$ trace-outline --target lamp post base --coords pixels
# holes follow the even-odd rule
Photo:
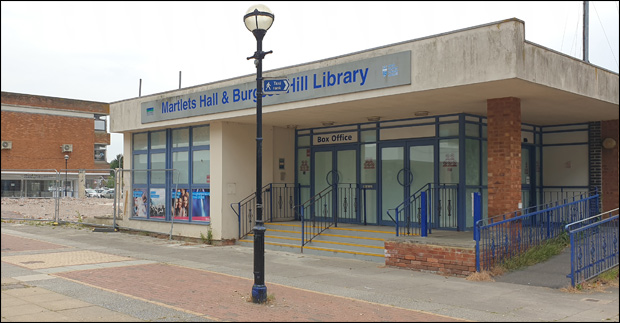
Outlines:
[[[252,301],[255,303],[264,303],[267,299],[267,289],[265,285],[253,285],[252,290]]]

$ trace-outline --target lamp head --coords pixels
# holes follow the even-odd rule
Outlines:
[[[256,4],[249,8],[244,16],[244,21],[246,28],[254,34],[257,39],[263,37],[266,32],[271,26],[274,20],[274,15],[271,11],[266,5],[260,4]]]
[[[70,159],[69,158],[69,155],[65,155],[64,158],[66,160]]]

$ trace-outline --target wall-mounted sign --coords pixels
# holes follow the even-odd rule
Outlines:
[[[282,90],[286,86],[287,90],[286,95],[280,95],[263,93],[263,106],[318,98],[403,85],[411,83],[411,50],[397,53],[302,72],[288,75],[285,82],[281,78],[277,89]],[[157,100],[141,103],[141,122],[146,123],[190,117],[251,108],[256,108],[256,82],[248,82],[242,84],[198,92],[179,96],[163,97]]]
[[[339,133],[321,134],[313,136],[313,145],[337,144],[350,143],[354,143],[358,141],[358,132],[347,132],[345,133]]]

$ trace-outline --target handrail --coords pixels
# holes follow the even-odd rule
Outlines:
[[[564,229],[568,233],[570,238],[571,260],[571,270],[567,277],[571,278],[571,283],[573,287],[610,269],[617,266],[619,262],[618,245],[618,208],[575,222],[566,225]]]
[[[396,207],[388,209],[386,213],[395,224],[395,232],[397,237],[401,234],[408,235],[416,235],[427,236],[427,233],[430,232],[431,226],[429,226],[433,221],[434,216],[441,215],[441,201],[438,197],[436,201],[433,197],[433,191],[439,196],[443,195],[435,191],[442,190],[453,190],[458,191],[458,183],[427,183],[422,186]],[[410,211],[408,218],[403,219],[405,228],[401,228],[400,214],[404,213],[406,208],[413,208],[415,211],[416,205],[418,210],[417,221],[412,220],[413,215]],[[456,200],[453,204],[449,199],[448,206],[456,206]],[[390,211],[394,211],[395,219],[390,212]],[[445,206],[444,209],[452,210]],[[421,198],[424,194],[425,198]]]
[[[284,218],[288,216],[294,216],[295,200],[298,199],[298,185],[293,183],[270,183],[263,186],[260,193],[263,194],[263,219],[265,223]],[[253,210],[255,211],[256,207],[256,193],[253,193],[240,201],[235,203],[231,203],[230,207],[237,216],[238,220],[238,238],[240,239],[251,233],[255,222]],[[277,191],[277,200],[274,199]],[[284,194],[288,198],[282,198]]]
[[[301,251],[303,254],[303,247],[310,242],[317,236],[332,226],[336,225],[336,214],[332,212],[332,201],[334,186],[336,185],[330,185],[310,198],[305,202],[299,206],[299,211],[301,222]],[[316,207],[318,203],[324,203],[323,205],[319,205],[318,213],[322,211],[325,216],[323,217],[316,217],[317,209]],[[306,224],[307,220],[310,220],[310,225]],[[324,221],[320,220],[321,218],[325,219]],[[308,214],[309,218],[305,219]]]
[[[560,200],[545,202],[541,204],[513,211],[498,215],[488,217],[480,220],[485,224],[481,225],[487,225],[498,221],[502,221],[508,219],[512,219],[519,216],[535,213],[535,212],[548,209],[580,200],[584,199],[584,195],[589,197],[598,194],[598,189],[595,188],[593,191],[587,192],[583,192],[578,195],[574,195],[571,197]],[[579,198],[576,200],[577,196]]]
[[[479,219],[474,223],[474,238],[476,242],[476,263],[477,271],[486,270],[526,251],[532,247],[539,245],[543,242],[557,237],[564,232],[563,228],[566,224],[582,220],[598,212],[599,195],[598,194],[563,204],[490,223],[488,219],[480,219],[480,209],[476,210],[475,218]]]

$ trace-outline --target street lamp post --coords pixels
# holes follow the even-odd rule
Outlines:
[[[68,173],[68,166],[67,168],[68,163],[69,155],[65,155],[64,157],[65,161],[65,186],[64,184],[65,192],[65,197],[67,197],[67,191]]]
[[[244,22],[248,30],[252,32],[257,41],[257,49],[253,56],[246,59],[254,59],[257,70],[256,108],[257,124],[256,151],[256,222],[253,229],[254,233],[254,284],[252,288],[252,299],[254,303],[264,303],[267,298],[267,289],[265,285],[264,269],[265,265],[264,258],[264,240],[266,228],[264,227],[263,216],[263,209],[261,193],[262,181],[262,91],[262,60],[266,54],[272,53],[272,51],[266,52],[262,52],[262,41],[267,31],[271,26],[274,20],[274,15],[266,5],[258,4],[250,7],[244,16]]]

